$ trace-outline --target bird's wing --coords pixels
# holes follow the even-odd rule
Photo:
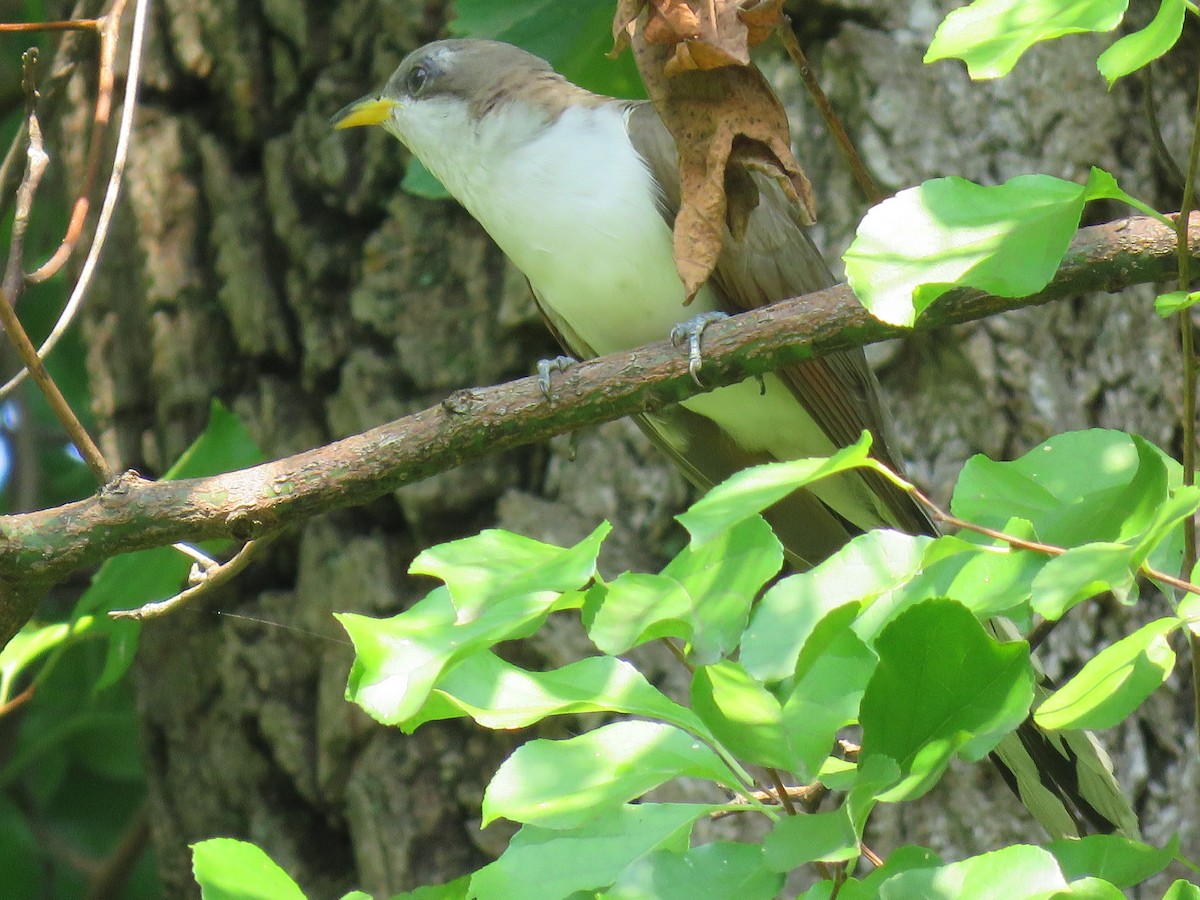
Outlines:
[[[738,240],[728,233],[710,285],[728,313],[740,312],[831,286],[835,282],[800,221],[800,212],[774,180],[757,173],[753,175],[761,200],[749,215],[743,235]],[[890,448],[890,425],[879,400],[877,383],[860,348],[785,367],[779,374],[809,415],[837,446],[845,446],[857,440],[864,429],[873,432],[874,456],[898,472],[900,468]],[[665,219],[672,225],[680,203],[678,167],[674,142],[651,105],[639,103],[629,105],[630,134],[635,147],[664,191],[659,205]],[[890,515],[879,525],[892,524],[912,533],[934,533],[928,517],[912,498],[875,472],[847,473],[843,478],[864,481],[870,493],[882,501]]]

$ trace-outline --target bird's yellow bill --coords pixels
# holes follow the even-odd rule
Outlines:
[[[334,116],[331,123],[335,129],[345,129],[355,127],[380,124],[386,120],[391,110],[398,104],[395,100],[378,96],[363,98],[347,106]]]

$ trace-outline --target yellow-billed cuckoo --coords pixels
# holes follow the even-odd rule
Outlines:
[[[583,359],[655,342],[697,313],[742,311],[832,285],[825,263],[805,232],[799,210],[770,178],[754,175],[761,195],[740,239],[728,234],[715,273],[689,306],[673,262],[671,227],[681,199],[674,141],[649,103],[599,96],[567,82],[542,60],[504,42],[445,39],[410,53],[380,93],[352,103],[334,118],[336,128],[380,124],[409,148],[476,219],[529,280],[541,312],[565,349]],[[861,349],[801,363],[762,378],[712,390],[640,419],[640,424],[698,486],[709,488],[738,470],[760,462],[829,455],[868,429],[875,435],[875,454],[890,465],[886,418]],[[907,495],[873,473],[850,472],[824,481],[777,504],[768,516],[793,561],[810,566],[828,556],[856,534],[879,526],[932,534],[926,514]],[[1102,830],[1129,829],[1128,806],[1087,736],[1075,735],[1071,748],[1055,747],[1029,723],[1022,737],[1044,771],[1022,759],[1016,735],[999,751],[1025,803],[1053,834],[1071,833],[1076,819]]]

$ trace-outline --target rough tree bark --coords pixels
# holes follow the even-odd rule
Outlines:
[[[407,50],[442,33],[444,2],[165,0],[155,5],[145,93],[124,201],[85,325],[103,449],[115,467],[159,473],[201,429],[213,395],[238,411],[267,455],[283,455],[355,432],[435,402],[454,389],[526,374],[535,358],[553,353],[520,278],[461,210],[400,194],[401,149],[385,134],[332,134],[326,120],[347,101],[382,82]],[[564,543],[582,536],[603,516],[618,523],[606,567],[654,565],[677,536],[670,519],[689,491],[632,427],[618,422],[542,448],[504,454],[410,488],[366,508],[299,525],[242,578],[199,609],[146,626],[136,669],[155,842],[171,896],[193,896],[187,843],[217,834],[256,840],[315,897],[358,887],[379,895],[454,876],[486,861],[499,842],[474,826],[481,789],[513,741],[456,724],[424,726],[412,739],[375,726],[341,699],[351,654],[329,614],[338,610],[390,615],[427,589],[404,574],[409,560],[426,545],[495,524]],[[972,87],[955,64],[921,67],[920,55],[948,2],[904,4],[845,0],[802,8],[815,61],[884,186],[895,189],[941,173],[994,182],[1028,170],[1077,177],[1092,163],[1126,174],[1128,190],[1170,208],[1140,124],[1136,81],[1107,94],[1090,66],[1099,42],[1080,37],[1032,54],[1009,80]],[[1066,303],[891,347],[879,359],[914,475],[943,498],[962,460],[972,451],[1011,456],[1054,431],[1096,425],[1130,428],[1168,446],[1176,439],[1173,338],[1141,293],[1081,307]],[[1155,841],[1184,828],[1185,847],[1196,851],[1197,752],[1182,675],[1110,742]],[[916,840],[954,857],[1035,831],[995,778],[976,767],[956,770],[947,785],[917,807],[884,808],[876,817],[870,843],[883,850]],[[836,254],[864,206],[802,99],[796,105],[801,152],[824,205],[819,237]],[[1134,612],[1107,609],[1074,617],[1052,637],[1052,671],[1076,665],[1086,647],[1132,629]],[[1182,152],[1195,38],[1161,68],[1157,93],[1169,145]],[[303,632],[216,616],[217,610],[262,617]],[[786,96],[800,97],[795,76],[782,66],[775,79]],[[86,129],[83,103],[64,134]]]

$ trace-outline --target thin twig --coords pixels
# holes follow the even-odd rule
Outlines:
[[[1052,556],[1058,556],[1067,552],[1067,548],[1032,541],[1002,532],[961,519],[942,510],[928,497],[913,485],[890,471],[886,466],[873,461],[872,467],[885,474],[896,484],[926,506],[931,516],[942,523],[998,540],[1015,549],[1026,550]],[[1150,579],[1162,582],[1189,593],[1200,595],[1200,587],[1183,579],[1155,569],[1144,563],[1139,568],[1139,573]]]
[[[1184,485],[1192,485],[1195,481],[1197,428],[1196,415],[1197,361],[1191,308],[1180,312],[1181,348],[1184,362],[1183,409],[1183,451]],[[1191,211],[1195,206],[1197,172],[1200,167],[1200,84],[1198,84],[1193,133],[1180,211],[1176,221],[1178,271],[1178,289],[1187,291],[1191,282],[1190,262],[1191,257],[1188,239],[1188,229]],[[1195,726],[1200,737],[1200,635],[1190,626],[1187,630],[1191,659]],[[1184,572],[1190,575],[1195,568],[1197,557],[1195,516],[1189,516],[1185,521],[1185,541]]]
[[[22,85],[26,98],[26,131],[28,138],[26,170],[18,189],[8,257],[4,276],[3,289],[10,303],[16,306],[24,286],[23,262],[24,254],[24,241],[34,198],[49,162],[49,157],[45,150],[39,121],[36,115],[37,90],[36,83],[37,48],[31,48],[22,55],[23,67]]]
[[[92,242],[71,295],[52,331],[37,352],[38,356],[44,358],[54,347],[75,318],[89,287],[119,198],[123,172],[127,161],[137,96],[148,0],[138,0],[135,9],[122,112],[113,164],[101,210],[96,224]],[[27,375],[24,369],[15,374],[0,390],[0,399],[8,395]]]
[[[879,189],[823,90],[813,72],[796,37],[789,17],[784,15],[777,31],[786,51],[794,63],[828,129],[835,141],[856,182],[866,198],[873,205],[882,201],[885,195]]]
[[[115,900],[124,895],[129,880],[136,865],[146,850],[151,834],[148,807],[144,803],[129,819],[115,847],[89,875],[89,887],[86,900]]]
[[[180,609],[204,594],[226,583],[246,568],[257,552],[267,545],[276,537],[277,533],[247,542],[229,561],[210,568],[203,568],[198,564],[193,570],[193,584],[174,596],[162,601],[148,603],[134,610],[111,610],[108,615],[114,619],[128,619],[140,621],[159,617]]]
[[[66,431],[68,436],[93,474],[98,484],[104,485],[111,481],[113,474],[99,449],[74,413],[49,373],[21,324],[6,295],[0,290],[0,322],[24,365],[45,397],[52,410]]]
[[[99,66],[96,103],[84,176],[80,190],[73,205],[72,212],[63,240],[60,245],[45,263],[26,277],[32,283],[43,282],[58,272],[69,258],[83,230],[90,204],[92,189],[95,182],[108,125],[111,115],[114,80],[114,65],[119,39],[121,21],[127,0],[114,0],[113,6],[107,14],[101,18]]]
[[[34,695],[36,688],[36,683],[30,685],[19,694],[0,704],[0,718],[2,718],[29,701]]]
[[[11,297],[0,287],[0,322],[27,371],[31,371],[37,385],[99,484],[104,485],[111,480],[112,472],[99,450],[49,374],[19,320]],[[6,276],[20,278],[20,264],[21,242],[34,195],[48,160],[42,145],[40,127],[35,113],[31,111],[28,121],[29,145],[27,166],[18,194],[14,232],[15,251],[10,254],[10,269]]]
[[[102,19],[80,19],[45,22],[7,23],[0,23],[0,33],[43,32],[84,31],[97,31],[101,28]]]
[[[1154,62],[1142,68],[1144,110],[1148,127],[1151,146],[1170,183],[1174,186],[1183,186],[1184,177],[1163,138],[1157,114],[1157,107],[1153,92],[1153,78]]]
[[[797,816],[797,811],[777,769],[773,767],[767,767],[766,769],[772,780],[776,801],[781,804],[789,816]]]

